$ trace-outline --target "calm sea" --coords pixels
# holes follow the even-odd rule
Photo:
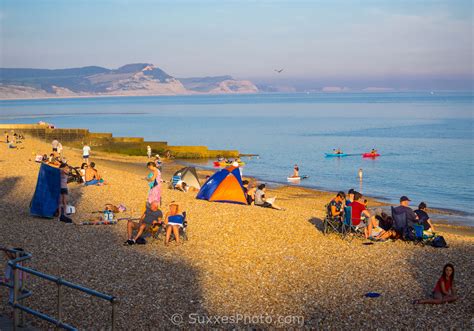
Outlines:
[[[244,173],[269,182],[284,183],[296,162],[300,167],[300,173],[309,176],[301,185],[317,188],[347,191],[350,187],[360,190],[365,194],[384,198],[394,203],[402,195],[408,195],[416,205],[424,200],[429,206],[456,210],[467,213],[458,220],[474,225],[474,185],[473,93],[420,93],[349,94],[274,94],[195,96],[127,97],[17,101],[0,101],[0,123],[33,123],[43,120],[53,123],[59,127],[84,127],[99,132],[111,132],[117,136],[139,136],[151,140],[164,140],[177,145],[206,145],[214,149],[237,149],[242,152],[260,154],[247,162]],[[340,148],[345,152],[354,155],[343,158],[325,158],[324,154],[334,148]],[[376,147],[383,156],[375,160],[363,159],[360,154]],[[363,169],[363,182],[358,181],[358,169]]]

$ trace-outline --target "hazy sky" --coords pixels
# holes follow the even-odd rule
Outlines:
[[[0,0],[1,67],[63,68],[96,65],[115,68],[127,63],[152,62],[175,77],[230,74],[236,77],[263,80],[277,77],[283,81],[297,78],[301,80],[322,80],[331,83],[390,80],[412,81],[438,79],[472,81],[473,69],[473,9],[471,0],[400,1],[395,0],[259,1],[174,1],[118,0],[111,1],[47,0]],[[281,67],[286,69],[279,75],[272,70]]]

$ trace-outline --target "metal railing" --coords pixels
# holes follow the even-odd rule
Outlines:
[[[111,304],[111,330],[115,331],[117,313],[116,308],[118,301],[115,297],[66,281],[58,277],[46,274],[18,264],[32,258],[31,254],[21,251],[13,249],[2,249],[15,255],[15,259],[8,261],[8,265],[13,269],[13,285],[0,281],[0,285],[13,289],[13,303],[8,302],[14,308],[14,330],[25,324],[25,319],[24,312],[53,324],[58,328],[62,328],[68,330],[76,330],[78,329],[62,321],[63,316],[62,299],[64,286],[110,302]],[[57,298],[56,307],[57,317],[55,318],[21,304],[20,301],[31,296],[33,293],[25,288],[24,279],[20,279],[20,271],[33,275],[51,282],[57,283]]]

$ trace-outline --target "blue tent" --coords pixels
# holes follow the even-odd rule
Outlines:
[[[60,170],[56,168],[43,163],[40,168],[38,176],[36,188],[30,206],[30,215],[49,218],[53,218],[59,206],[60,190]]]
[[[247,204],[246,194],[245,194],[239,169],[238,167],[228,167],[217,172],[207,180],[207,181],[201,188],[196,197],[198,199],[200,199],[217,202],[224,202],[242,204]]]

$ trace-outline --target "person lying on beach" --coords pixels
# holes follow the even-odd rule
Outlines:
[[[166,230],[165,245],[168,246],[170,241],[171,233],[173,233],[177,244],[180,244],[179,230],[183,225],[184,217],[180,214],[179,210],[179,206],[176,202],[172,201],[169,206],[169,211],[166,213],[165,218]]]
[[[135,244],[137,239],[141,237],[147,227],[151,227],[153,228],[163,224],[163,214],[159,207],[159,201],[153,201],[150,205],[145,211],[142,215],[138,223],[131,220],[128,221],[127,226],[127,233],[128,239],[124,244],[132,245]],[[137,233],[133,238],[133,230],[138,229]]]
[[[270,208],[278,210],[285,210],[278,206],[274,203],[276,198],[265,198],[266,186],[265,184],[260,184],[257,189],[254,195],[255,202],[253,203],[257,206],[266,208]]]
[[[427,207],[426,203],[425,202],[421,202],[418,207],[418,209],[414,211],[415,213],[418,217],[418,223],[424,227],[424,232],[429,232],[426,234],[431,234],[436,231],[435,230],[430,218],[426,211]]]
[[[437,304],[450,303],[456,301],[458,297],[455,290],[454,283],[454,267],[450,262],[444,266],[442,275],[437,282],[433,290],[432,294],[432,298],[428,299],[421,299],[412,301],[415,304]]]
[[[105,182],[101,177],[98,172],[95,168],[95,163],[91,162],[89,166],[85,168],[85,184],[86,186],[95,185],[100,185],[98,186],[105,184]]]

